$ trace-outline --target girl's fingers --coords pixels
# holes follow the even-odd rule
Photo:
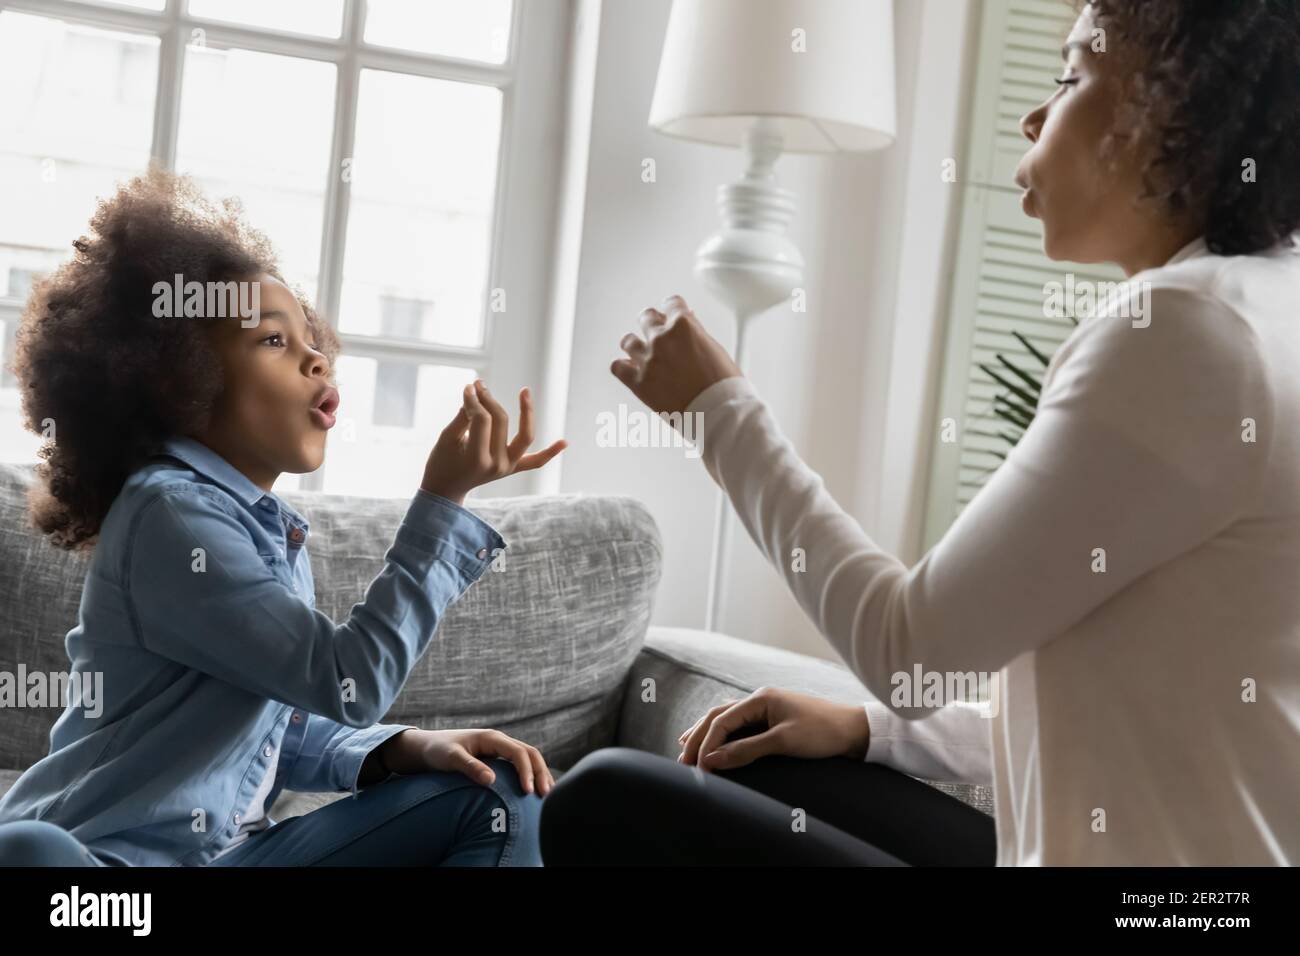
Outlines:
[[[502,754],[514,764],[525,793],[536,793],[536,772],[530,752],[522,743],[511,739],[508,754]]]
[[[529,754],[532,761],[537,788],[538,796],[545,796],[554,785],[554,780],[541,753],[537,748],[525,745],[525,748]]]
[[[465,408],[469,421],[469,437],[467,450],[475,464],[486,462],[490,457],[490,446],[492,426],[491,415],[480,401],[475,385],[466,385],[464,392]]]
[[[495,773],[486,764],[479,760],[465,748],[461,745],[455,753],[455,759],[460,765],[460,771],[470,779],[484,785],[492,783],[495,778]]]
[[[520,409],[519,428],[515,437],[508,446],[508,454],[512,465],[517,464],[521,459],[525,451],[531,444],[534,438],[533,423],[533,409],[530,391],[525,388],[520,391],[519,399]]]
[[[535,453],[525,455],[517,461],[514,469],[516,473],[542,467],[567,447],[567,441],[561,438],[547,448]]]
[[[533,793],[535,789],[532,761],[527,748],[520,742],[500,732],[488,732],[483,736],[479,749],[481,753],[508,759],[515,766],[521,785],[526,793]]]
[[[469,418],[463,405],[458,408],[455,416],[440,434],[439,442],[447,441],[453,444],[459,444],[469,424]]]
[[[476,384],[480,401],[490,414],[492,422],[492,430],[490,448],[493,462],[499,464],[507,461],[508,414],[496,399],[492,396],[483,382],[479,379]]]

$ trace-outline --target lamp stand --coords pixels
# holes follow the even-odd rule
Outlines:
[[[744,146],[748,165],[741,180],[718,188],[717,201],[723,222],[722,230],[704,242],[696,252],[695,275],[735,314],[737,327],[734,355],[737,365],[744,369],[746,333],[749,320],[772,306],[787,300],[802,282],[804,259],[785,230],[797,210],[793,193],[775,184],[774,166],[782,151],[782,136],[760,118],[747,130]],[[713,545],[713,558],[707,600],[706,629],[720,631],[729,557],[731,510],[725,491],[720,490]]]

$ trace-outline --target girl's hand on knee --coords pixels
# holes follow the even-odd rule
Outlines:
[[[865,709],[859,705],[847,705],[782,689],[760,688],[743,700],[726,702],[711,709],[678,739],[684,749],[677,761],[706,770],[734,769],[767,755],[785,755],[813,759],[838,756],[864,760],[869,738],[869,729]],[[765,726],[761,732],[726,743],[728,735],[750,725]]]
[[[513,764],[525,792],[545,796],[554,786],[554,779],[539,749],[495,730],[471,729],[467,730],[421,731],[420,745],[426,769],[458,772],[483,785],[490,785],[495,779],[495,772],[479,758],[502,757]]]
[[[421,485],[421,489],[462,504],[467,493],[474,488],[509,475],[542,467],[567,446],[562,438],[540,452],[524,454],[534,439],[532,396],[526,387],[519,394],[520,412],[519,429],[513,440],[509,439],[508,415],[480,379],[464,388],[462,406],[441,434],[429,456]]]

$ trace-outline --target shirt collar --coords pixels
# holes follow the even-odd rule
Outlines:
[[[265,497],[290,517],[291,522],[301,527],[304,533],[309,530],[309,523],[294,509],[273,493],[265,491],[218,453],[201,442],[189,436],[174,436],[162,442],[161,451],[179,459],[196,471],[223,487],[250,509]]]
[[[1209,254],[1208,247],[1204,236],[1199,236],[1184,246],[1169,259],[1166,265],[1171,265],[1184,260],[1198,257]]]

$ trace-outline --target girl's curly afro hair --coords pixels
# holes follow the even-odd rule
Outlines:
[[[46,437],[29,506],[32,522],[55,546],[70,550],[92,547],[109,508],[129,475],[168,437],[204,430],[223,378],[218,358],[209,346],[203,319],[156,318],[154,284],[182,275],[185,282],[249,281],[265,273],[282,280],[269,240],[243,222],[241,205],[235,199],[216,204],[205,199],[192,180],[155,168],[121,186],[114,196],[100,203],[90,223],[90,234],[73,241],[74,257],[35,285],[18,330],[13,368],[20,382],[26,428]],[[303,295],[296,293],[323,353],[334,363],[340,344],[329,323],[321,321]]]
[[[1191,223],[1204,234],[1209,251],[1222,255],[1252,254],[1274,245],[1300,229],[1300,4],[1295,0],[1090,0],[1094,22],[1106,32],[1108,48],[1118,43],[1137,48],[1139,64],[1132,77],[1125,110],[1117,119],[1116,139],[1149,142],[1153,159],[1146,173],[1146,191],[1174,218]]]

